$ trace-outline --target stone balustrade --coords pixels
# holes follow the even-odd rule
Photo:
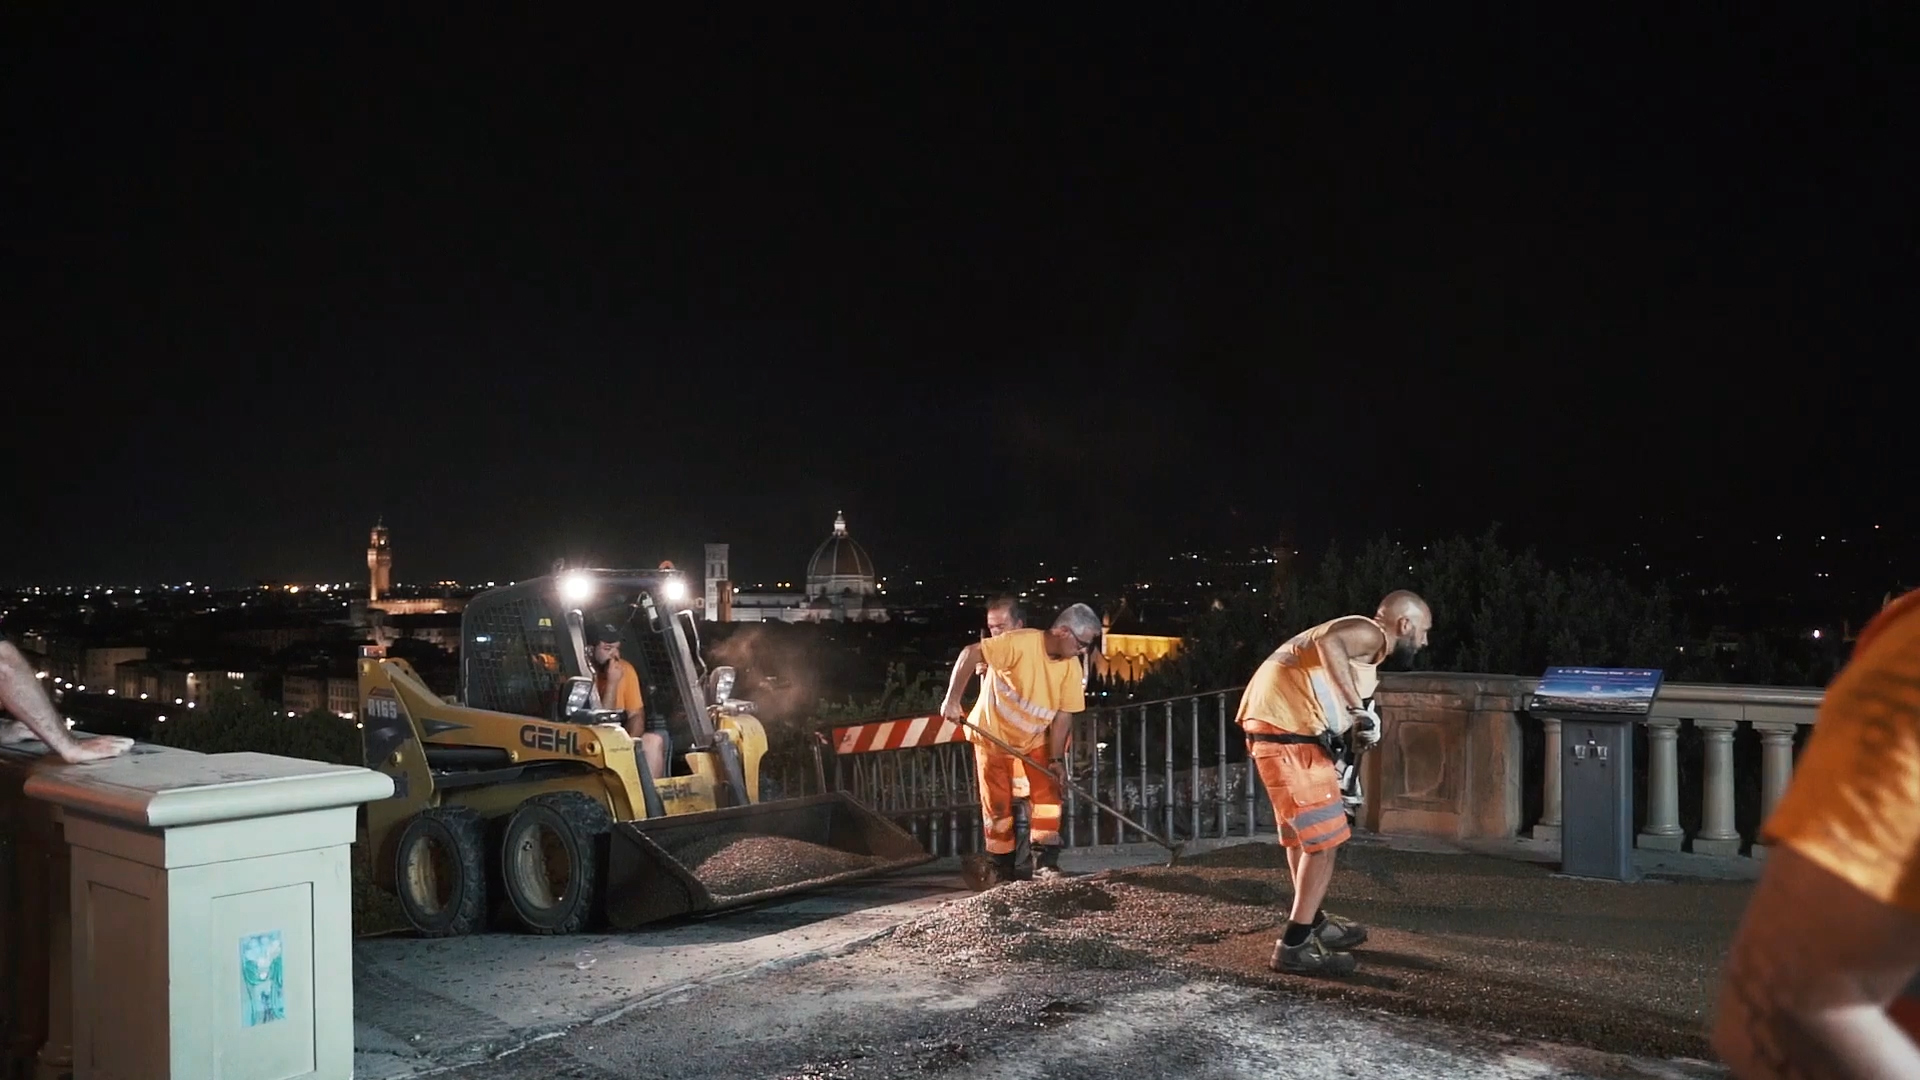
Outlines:
[[[1560,721],[1530,716],[1525,707],[1538,679],[1508,675],[1421,672],[1383,675],[1377,699],[1384,726],[1382,743],[1364,759],[1360,826],[1377,833],[1463,840],[1523,838],[1558,844],[1561,832]],[[1741,832],[1754,833],[1788,786],[1799,736],[1815,722],[1823,692],[1814,688],[1665,683],[1636,743],[1637,843],[1640,848],[1762,858],[1766,849]],[[1240,692],[1237,688],[1160,701],[1098,707],[1079,718],[1072,775],[1079,784],[1167,835],[1187,838],[1243,836],[1271,829],[1273,818],[1231,720]],[[974,798],[966,745],[878,754],[846,759],[840,783],[868,802],[905,814],[939,811],[948,830],[975,828],[965,817]],[[1142,839],[1068,792],[1065,837],[1070,847]]]
[[[1511,676],[1404,672],[1383,677],[1378,699],[1386,735],[1365,766],[1368,795],[1362,823],[1383,833],[1408,833],[1460,839],[1529,835],[1537,841],[1561,840],[1561,721],[1526,715],[1525,702],[1538,680]],[[1761,744],[1758,822],[1770,813],[1791,778],[1797,734],[1814,724],[1824,692],[1814,688],[1665,683],[1644,722],[1643,802],[1636,842],[1640,848],[1723,856],[1740,855],[1744,841],[1736,819],[1736,737],[1744,725],[1758,735]],[[1698,827],[1689,838],[1682,824],[1681,735],[1689,726],[1700,739]],[[1536,774],[1540,791],[1538,817],[1523,821],[1522,793]],[[1537,755],[1522,753],[1523,738],[1531,725],[1538,725],[1542,744]],[[1764,858],[1765,847],[1755,842],[1750,854]]]

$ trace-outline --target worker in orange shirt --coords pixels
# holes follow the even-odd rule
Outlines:
[[[1031,877],[1031,788],[1026,775],[1026,764],[1015,757],[1009,762],[1011,796],[1014,802],[1016,846],[1015,854],[1016,876]],[[991,601],[986,610],[986,636],[992,638],[1025,627],[1025,610],[1016,597],[1002,593]],[[975,668],[975,676],[984,678],[989,668],[983,659]],[[1021,839],[1027,840],[1028,852],[1021,852]],[[1024,823],[1020,820],[1023,802],[1027,819]]]
[[[1366,941],[1366,928],[1328,914],[1320,908],[1330,882],[1338,847],[1351,837],[1331,740],[1349,732],[1369,746],[1381,737],[1380,721],[1369,702],[1377,687],[1377,667],[1390,656],[1408,659],[1427,643],[1433,620],[1427,602],[1412,592],[1396,591],[1383,598],[1374,616],[1343,616],[1294,635],[1260,665],[1244,690],[1236,718],[1248,741],[1248,750],[1274,809],[1294,891],[1289,917],[1269,964],[1275,971],[1319,975],[1347,975],[1358,967],[1350,949]]]
[[[624,714],[623,727],[636,742],[652,776],[656,778],[665,777],[667,769],[665,736],[660,732],[647,730],[643,696],[637,672],[631,664],[620,657],[621,630],[613,624],[599,624],[589,628],[588,637],[594,669],[595,693],[602,709],[617,709]]]
[[[1045,770],[1026,769],[1031,811],[1030,839],[1035,852],[1036,877],[1059,873],[1061,797],[1057,762],[1064,760],[1074,715],[1085,709],[1082,655],[1100,640],[1101,625],[1098,616],[1086,604],[1074,604],[1059,614],[1048,631],[1022,627],[968,646],[955,661],[941,714],[949,719],[963,719],[1049,767]],[[974,752],[987,850],[998,881],[1010,881],[1016,877],[1012,768],[1017,759],[999,746],[968,731]],[[986,665],[982,690],[970,716],[961,704],[963,693],[982,662]]]
[[[1851,659],[1829,686],[1787,791],[1763,826],[1768,858],[1723,968],[1712,1039],[1715,1051],[1742,1080],[1920,1077],[1920,590],[1891,601],[1859,635]]]

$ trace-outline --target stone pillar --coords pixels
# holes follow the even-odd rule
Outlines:
[[[1525,698],[1525,681],[1511,676],[1423,672],[1384,675],[1375,698],[1384,725],[1380,744],[1365,757],[1370,767],[1368,821],[1378,812],[1377,831],[1384,835],[1423,836],[1453,840],[1477,838],[1513,838],[1521,832],[1522,741],[1518,715]]]
[[[1561,721],[1556,718],[1542,718],[1545,735],[1543,762],[1543,803],[1540,821],[1531,829],[1532,839],[1559,843],[1562,837],[1562,818],[1563,800],[1561,750]]]
[[[1732,740],[1738,722],[1733,720],[1695,720],[1695,726],[1702,731],[1705,747],[1703,809],[1702,828],[1693,841],[1692,849],[1696,854],[1738,855],[1741,840],[1735,826]]]
[[[52,920],[54,967],[72,1005],[64,1023],[56,1011],[35,1078],[197,1080],[213,1075],[351,1080],[353,1050],[350,851],[359,804],[392,795],[392,778],[366,769],[249,753],[206,755],[166,748],[137,748],[135,753],[93,765],[41,767],[23,786],[23,793],[59,808],[69,866],[55,878],[69,887]]]
[[[48,866],[49,908],[47,914],[48,986],[49,996],[47,1038],[36,1057],[35,1080],[68,1080],[73,1076],[71,968],[70,856],[57,810]]]
[[[1671,851],[1681,851],[1685,839],[1679,820],[1679,789],[1677,759],[1677,735],[1680,722],[1678,718],[1655,716],[1646,720],[1649,744],[1646,828],[1636,837],[1636,846],[1643,849]]]
[[[1753,725],[1759,733],[1762,743],[1762,795],[1761,819],[1762,826],[1767,821],[1790,782],[1793,765],[1793,741],[1798,725],[1787,722],[1757,722]],[[1767,849],[1757,838],[1752,847],[1752,857],[1765,858]]]

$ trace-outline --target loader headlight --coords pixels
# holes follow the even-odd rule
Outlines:
[[[566,575],[561,579],[560,588],[562,599],[571,605],[584,604],[593,595],[593,584],[591,576],[583,572],[574,572]]]
[[[677,603],[685,599],[687,594],[687,588],[685,582],[678,579],[669,579],[662,585],[662,593],[667,600]]]
[[[713,669],[710,674],[711,688],[711,696],[716,703],[723,703],[728,700],[736,682],[736,670],[730,666],[720,666]]]
[[[569,681],[565,708],[566,716],[570,717],[575,713],[586,710],[590,707],[593,681],[585,677],[575,677]]]

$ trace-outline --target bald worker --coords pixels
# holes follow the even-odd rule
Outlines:
[[[1367,940],[1366,928],[1326,913],[1320,908],[1332,876],[1337,848],[1351,837],[1332,740],[1351,732],[1356,742],[1369,747],[1380,739],[1380,723],[1370,701],[1377,685],[1377,666],[1390,657],[1407,661],[1427,643],[1433,617],[1425,600],[1410,591],[1396,591],[1383,598],[1374,616],[1343,616],[1303,631],[1282,645],[1258,667],[1243,694],[1236,719],[1248,739],[1248,750],[1274,809],[1294,891],[1289,919],[1269,961],[1272,970],[1313,975],[1347,975],[1358,965],[1349,950]]]

